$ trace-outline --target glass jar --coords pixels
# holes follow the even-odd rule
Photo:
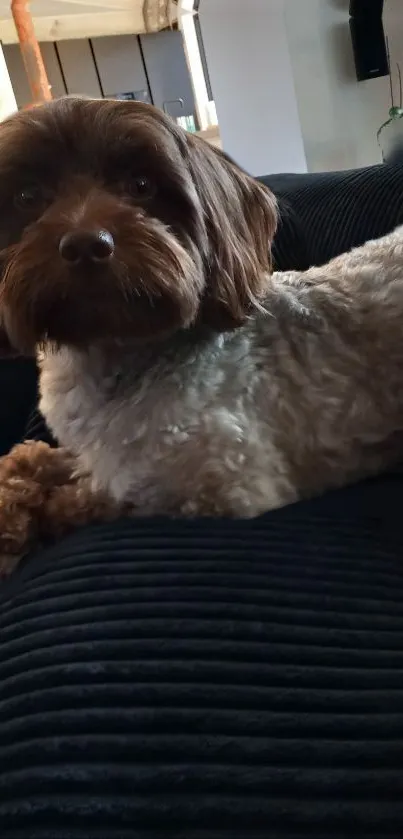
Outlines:
[[[397,107],[392,107],[389,112],[389,118],[381,127],[378,132],[378,141],[381,151],[382,157],[382,161],[388,163],[392,162],[397,153],[403,162],[403,108]]]

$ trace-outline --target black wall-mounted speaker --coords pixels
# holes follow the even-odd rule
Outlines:
[[[382,20],[382,17],[368,15],[362,16],[350,17],[350,28],[356,72],[358,81],[362,81],[388,75],[390,71],[385,37]]]
[[[376,17],[381,18],[383,13],[384,0],[350,0],[349,13],[350,17]]]

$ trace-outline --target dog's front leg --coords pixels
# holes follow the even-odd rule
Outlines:
[[[53,541],[79,526],[101,520],[107,520],[117,516],[119,511],[107,497],[92,492],[89,477],[77,475],[75,459],[65,449],[54,449],[41,442],[28,441],[13,448],[10,453],[0,459],[0,577],[9,575],[23,556],[36,546]]]

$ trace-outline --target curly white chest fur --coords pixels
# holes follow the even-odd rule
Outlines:
[[[129,363],[118,373],[95,351],[85,355],[66,349],[45,354],[41,363],[41,397],[40,408],[59,443],[77,454],[81,467],[92,474],[94,489],[105,488],[117,502],[130,502],[143,513],[221,514],[251,516],[294,499],[296,495],[283,457],[274,441],[267,412],[263,416],[260,392],[271,385],[257,368],[259,359],[252,356],[246,335],[230,353],[222,353],[223,337],[215,338],[220,363],[214,364],[214,346],[205,354],[190,356],[180,368],[169,362],[140,376],[136,375],[136,362]]]

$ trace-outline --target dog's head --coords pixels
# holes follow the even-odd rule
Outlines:
[[[196,137],[185,133],[156,108],[136,102],[66,98],[16,115],[0,125],[0,307],[10,339],[21,351],[30,352],[42,340],[82,347],[101,342],[153,340],[202,321],[217,329],[233,328],[243,323],[266,293],[270,266],[270,244],[276,225],[276,201],[271,194],[220,153]]]

